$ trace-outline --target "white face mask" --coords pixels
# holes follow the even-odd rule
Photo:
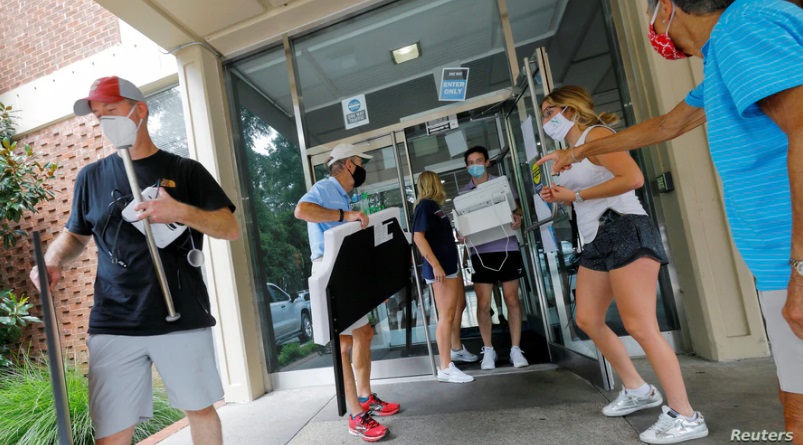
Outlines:
[[[136,107],[133,107],[127,116],[102,116],[100,119],[100,125],[104,135],[112,144],[116,149],[127,148],[133,146],[136,140],[137,132],[143,121],[141,118],[139,124],[135,124],[130,118]]]
[[[574,121],[570,121],[564,117],[562,113],[566,110],[565,106],[564,109],[543,125],[544,132],[552,139],[558,142],[563,141],[570,130],[574,125]]]

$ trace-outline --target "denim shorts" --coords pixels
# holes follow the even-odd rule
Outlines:
[[[452,279],[457,278],[460,270],[459,266],[458,268],[458,272],[445,276],[446,279]],[[433,278],[434,279],[425,279],[425,282],[428,284],[432,284],[436,282],[437,281]]]
[[[663,265],[668,263],[660,234],[648,215],[619,214],[609,210],[600,219],[600,226],[595,239],[590,243],[583,246],[583,251],[580,258],[580,266],[593,270],[605,272],[625,266],[642,257],[651,257]]]

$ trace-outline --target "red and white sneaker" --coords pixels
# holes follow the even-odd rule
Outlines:
[[[388,429],[380,424],[370,416],[369,412],[364,412],[356,416],[349,415],[349,431],[352,435],[361,437],[364,440],[368,442],[374,442],[383,438],[387,434]]]
[[[382,400],[377,397],[376,393],[372,393],[366,402],[359,402],[364,411],[372,411],[372,414],[379,416],[389,416],[398,413],[400,409],[400,405],[397,403],[390,403]]]

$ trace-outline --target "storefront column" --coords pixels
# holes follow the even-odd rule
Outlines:
[[[719,179],[710,157],[705,129],[701,127],[677,139],[645,150],[649,170],[646,179],[654,182],[658,174],[668,171],[674,176],[675,191],[656,195],[656,204],[664,215],[673,264],[677,271],[676,300],[680,302],[679,315],[686,335],[690,337],[692,349],[702,357],[719,361],[768,356],[769,350],[753,278],[733,243],[726,218]],[[666,113],[681,101],[703,79],[702,62],[697,58],[680,61],[666,61],[653,51],[647,38],[648,20],[645,1],[611,0],[614,21],[637,122]]]
[[[240,226],[240,238],[232,242],[207,238],[205,246],[205,273],[213,310],[219,324],[214,328],[218,364],[225,390],[225,402],[241,402],[255,399],[266,392],[265,368],[257,323],[251,271],[246,252],[241,196],[230,133],[231,127],[228,117],[228,107],[220,61],[207,49],[195,44],[175,53],[182,93],[190,156],[202,163],[219,183],[238,208],[235,214]]]

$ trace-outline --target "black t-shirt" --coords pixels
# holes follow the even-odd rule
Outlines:
[[[162,262],[176,311],[182,315],[176,322],[166,322],[167,310],[144,233],[122,219],[121,210],[132,200],[131,193],[122,158],[116,153],[82,168],[76,180],[71,212],[66,225],[66,230],[79,235],[92,235],[98,248],[98,264],[94,290],[94,304],[90,314],[89,333],[143,336],[214,326],[216,321],[211,314],[209,298],[200,268],[192,267],[186,258],[191,246],[189,229],[167,246],[159,250]],[[208,171],[198,162],[160,150],[151,156],[133,162],[140,188],[144,189],[157,183],[177,201],[211,212],[226,207],[234,211],[235,207]],[[196,248],[202,249],[203,234],[193,230],[192,237]]]
[[[457,272],[458,258],[456,245],[449,218],[435,201],[430,199],[422,199],[414,209],[413,232],[423,232],[428,243],[446,275],[451,275]],[[428,261],[424,260],[422,273],[424,278],[430,280],[434,279],[433,269]]]

